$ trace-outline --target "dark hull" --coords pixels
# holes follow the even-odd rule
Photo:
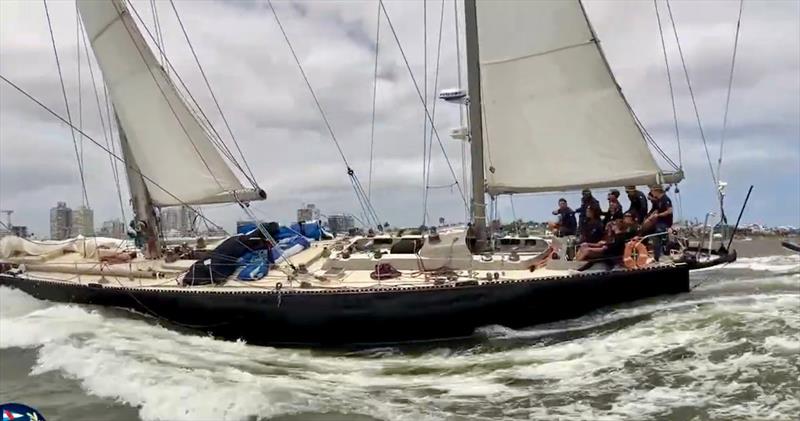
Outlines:
[[[478,327],[495,324],[515,328],[576,317],[604,306],[660,295],[689,292],[689,265],[680,264],[675,266],[647,269],[596,273],[530,280],[497,282],[482,285],[432,286],[407,289],[338,290],[329,292],[272,290],[233,292],[186,289],[157,291],[97,284],[83,285],[20,278],[5,274],[0,275],[0,284],[17,288],[39,299],[125,308],[151,315],[180,326],[193,328],[226,339],[243,339],[252,344],[298,344],[322,346],[392,343],[467,337]]]
[[[781,245],[788,250],[798,252],[800,252],[800,245],[788,241],[785,241],[781,242]]]

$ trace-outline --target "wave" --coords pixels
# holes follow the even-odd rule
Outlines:
[[[800,294],[752,292],[734,296],[680,296],[675,299],[644,302],[564,322],[520,330],[489,326],[481,331],[485,341],[467,348],[438,348],[410,354],[394,347],[342,354],[262,347],[176,332],[147,321],[88,306],[57,304],[37,300],[19,291],[0,286],[0,348],[21,347],[37,354],[32,376],[53,371],[76,380],[87,393],[119,401],[138,408],[140,417],[146,421],[207,419],[238,420],[307,413],[362,414],[385,420],[540,418],[644,419],[650,417],[681,418],[681,412],[693,409],[717,418],[788,418],[800,410],[800,405],[788,392],[799,376]],[[522,339],[526,340],[512,347],[496,346],[500,341]],[[540,340],[559,336],[559,341]],[[772,402],[769,407],[757,402]]]
[[[782,255],[758,257],[748,257],[738,258],[736,262],[721,266],[719,270],[732,269],[745,269],[759,272],[763,271],[783,273],[792,273],[790,272],[800,273],[800,255],[796,254],[794,255]]]

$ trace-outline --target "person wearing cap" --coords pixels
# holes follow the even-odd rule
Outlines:
[[[635,216],[637,223],[642,225],[644,218],[648,211],[648,201],[646,196],[634,186],[626,186],[625,189],[627,195],[630,202],[630,206],[627,212],[632,212]]]
[[[593,207],[600,208],[599,202],[593,196],[589,189],[583,189],[582,191],[581,206],[574,212],[579,215],[578,220],[578,231],[583,231],[583,225],[587,218],[587,211],[589,207]]]
[[[666,233],[673,224],[673,208],[671,200],[665,193],[663,186],[659,185],[653,185],[650,189],[650,194],[652,197],[653,206],[645,221],[644,225],[651,228],[647,229],[652,233],[659,234]],[[666,239],[664,235],[657,235],[653,237],[654,257],[657,262],[663,251],[662,245],[665,243]]]
[[[611,222],[617,220],[621,220],[623,217],[623,212],[622,207],[619,201],[620,191],[613,189],[608,192],[607,198],[609,205],[607,212],[603,212],[603,223],[607,226]]]
[[[575,213],[568,205],[566,199],[560,198],[558,202],[558,208],[551,213],[558,216],[558,221],[550,224],[550,229],[555,232],[557,236],[561,237],[566,236],[575,235],[577,230],[576,225]]]

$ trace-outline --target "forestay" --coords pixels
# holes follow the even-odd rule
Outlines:
[[[227,202],[238,200],[253,200],[259,198],[253,191],[245,190],[184,101],[150,49],[122,0],[99,1],[93,0],[78,0],[80,15],[102,72],[122,128],[126,134],[132,156],[127,158],[136,164],[143,175],[151,180],[146,182],[153,204],[157,206]]]
[[[533,1],[498,0],[494,1],[477,1],[477,10],[486,175],[489,194],[570,190],[580,188],[651,184],[660,181],[660,171],[599,49],[579,0],[543,0]]]

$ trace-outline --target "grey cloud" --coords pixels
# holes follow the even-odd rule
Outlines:
[[[269,192],[269,200],[252,206],[276,219],[288,220],[303,202],[315,202],[329,213],[340,211],[359,212],[345,169],[271,14],[262,1],[175,2],[215,92],[259,182]],[[797,2],[788,1],[775,6],[762,2],[747,2],[726,147],[726,168],[733,179],[752,172],[752,168],[766,165],[786,172],[799,162],[798,154],[752,152],[791,148],[800,133],[798,114],[798,32]],[[329,1],[273,1],[348,159],[365,186],[368,181],[376,2]],[[384,218],[398,224],[417,225],[422,216],[422,107],[385,19],[381,27],[373,186],[374,204]],[[69,132],[3,84],[0,93],[2,122],[19,119],[21,128],[0,130],[0,199],[5,207],[28,209],[31,225],[46,223],[42,211],[63,198],[77,206],[80,196]],[[591,1],[585,4],[620,84],[639,116],[672,157],[676,157],[671,114],[652,2]],[[672,3],[704,123],[715,156],[721,121],[736,9],[725,2]],[[0,73],[18,82],[49,105],[63,113],[63,101],[41,6],[3,0],[0,4]],[[219,132],[224,128],[168,5],[159,8],[167,54]],[[385,3],[418,83],[423,86],[422,13],[421,2],[398,1]],[[709,175],[684,88],[678,88],[679,109],[688,179],[685,190],[706,193]],[[76,104],[75,17],[71,2],[50,2],[70,101]],[[91,173],[90,194],[98,221],[120,215],[107,159],[100,152],[86,161]],[[457,82],[451,2],[446,3],[439,88],[454,87]],[[42,149],[42,159],[53,163],[40,170],[36,191],[8,187],[2,180],[25,180],[38,165],[18,150],[19,134],[30,127],[28,143]],[[460,145],[446,137],[450,128],[459,125],[457,107],[439,102],[437,109],[437,127],[457,173],[461,175]],[[431,215],[463,220],[463,204],[456,189],[431,190]],[[428,1],[428,97],[434,96],[433,77],[439,2]],[[84,78],[83,90],[85,126],[91,136],[102,140],[92,89]],[[452,179],[434,140],[433,185],[448,185]],[[235,207],[208,208],[208,214],[229,227],[244,214]],[[145,23],[151,25],[149,1],[133,0]],[[679,65],[672,46],[671,65]],[[7,165],[9,155],[22,162]]]

